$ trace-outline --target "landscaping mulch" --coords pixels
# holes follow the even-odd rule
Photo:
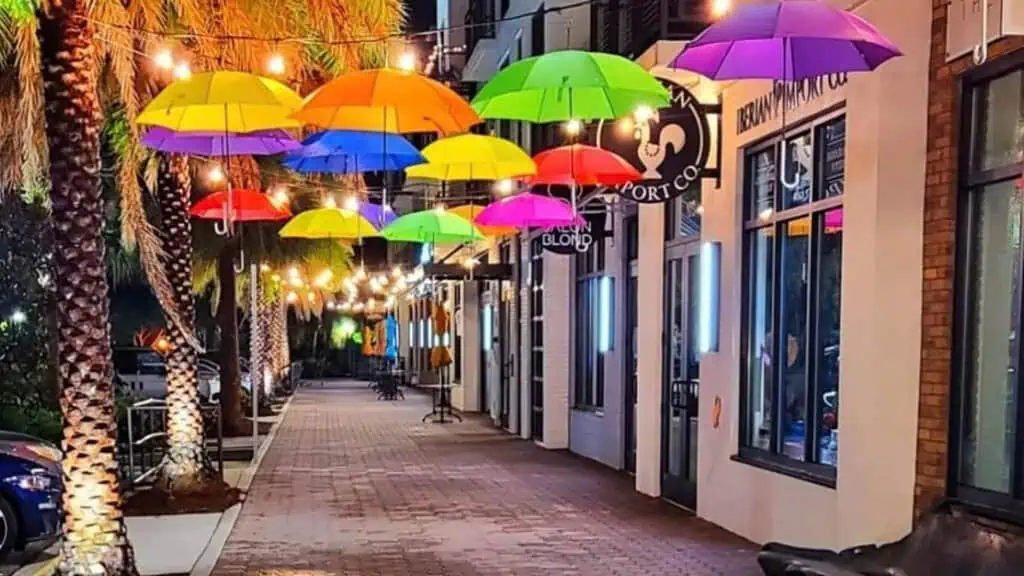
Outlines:
[[[187,514],[204,513],[219,513],[244,500],[246,494],[237,488],[226,486],[223,489],[210,493],[172,497],[168,492],[155,488],[142,489],[127,497],[124,507],[125,516],[153,516]]]

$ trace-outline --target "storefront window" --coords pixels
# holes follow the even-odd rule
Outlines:
[[[834,481],[838,447],[838,406],[842,248],[842,202],[845,155],[845,118],[841,116],[818,122],[811,129],[783,141],[779,139],[761,145],[747,155],[745,181],[744,310],[745,358],[740,456],[766,465],[798,470],[802,476],[826,482]],[[777,169],[780,158],[786,165],[784,170]]]
[[[962,225],[958,225],[960,253],[957,295],[960,320],[955,333],[956,352],[952,426],[958,438],[950,462],[957,478],[950,492],[962,500],[1024,513],[1024,446],[1019,432],[1023,416],[1020,403],[1022,355],[1020,336],[1023,297],[1022,274],[1021,226],[1024,197],[1019,179],[1024,166],[1021,137],[1024,103],[1024,74],[1019,70],[998,77],[985,79],[969,88],[967,118],[973,120],[969,130],[970,161],[964,176],[966,199]]]
[[[574,406],[584,409],[597,409],[603,407],[605,370],[604,363],[605,344],[608,337],[606,320],[610,313],[610,296],[607,281],[603,276],[605,265],[605,249],[603,240],[592,244],[589,250],[576,255],[575,268],[576,273],[574,349],[575,362],[574,387]]]

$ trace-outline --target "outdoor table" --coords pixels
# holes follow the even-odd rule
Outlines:
[[[422,418],[423,422],[434,416],[438,416],[437,423],[446,423],[445,417],[446,415],[461,422],[463,421],[460,415],[452,411],[450,400],[452,384],[429,384],[421,387],[432,390],[432,411]]]

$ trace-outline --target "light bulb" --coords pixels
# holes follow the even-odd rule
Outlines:
[[[326,306],[329,310],[333,310],[335,309],[335,305],[334,302],[328,302]]]
[[[317,277],[314,282],[316,286],[323,287],[327,285],[331,279],[333,275],[332,271],[329,269],[324,269]]]
[[[476,266],[477,266],[479,262],[474,258],[468,258],[463,261],[463,266],[468,269],[472,269]]]
[[[324,206],[328,208],[336,208],[337,206],[335,201],[333,197],[331,196],[327,196],[324,201]]]
[[[275,282],[280,282],[281,278],[282,277],[278,274],[273,274],[272,276],[272,280]]]
[[[582,130],[583,126],[581,121],[573,119],[566,122],[565,127],[565,132],[571,136],[575,136],[579,134]]]
[[[393,269],[392,271],[392,275],[397,278],[399,278],[402,276],[402,272],[401,267],[396,265]]]
[[[292,303],[296,301],[298,297],[296,293],[293,291],[288,293],[286,298],[287,302]]]
[[[267,59],[266,68],[269,73],[275,75],[283,75],[286,71],[286,62],[283,56],[279,54],[273,54]]]
[[[283,206],[288,204],[290,200],[286,186],[280,185],[273,188],[273,192],[271,194],[271,202],[279,206]]]
[[[405,52],[399,57],[398,64],[398,68],[404,71],[410,72],[415,70],[417,65],[417,61],[415,53],[410,50]]]
[[[225,179],[225,175],[223,170],[220,165],[216,164],[209,168],[206,174],[206,179],[208,183],[213,184],[218,184],[223,183]]]
[[[653,118],[654,114],[654,110],[650,106],[644,105],[639,105],[634,112],[634,116],[637,122],[641,122],[642,123],[647,122]]]
[[[760,212],[758,216],[760,220],[766,220],[770,219],[773,214],[773,208],[766,208]]]
[[[344,206],[346,210],[353,212],[357,212],[359,209],[359,202],[354,196],[350,196],[346,198]]]
[[[446,208],[444,204],[440,203],[434,207],[435,211],[439,213],[443,213],[444,212]]]
[[[27,319],[26,314],[20,310],[15,309],[10,317],[10,321],[15,324],[19,324],[24,323]]]
[[[261,272],[268,272],[271,270],[270,269],[269,265],[265,264],[261,264],[260,267]]]
[[[510,179],[504,179],[497,182],[495,187],[498,193],[502,195],[506,195],[511,193],[514,189],[514,182]]]
[[[616,128],[618,132],[621,136],[627,137],[633,135],[635,126],[632,118],[628,117],[623,117],[616,122]]]
[[[299,271],[297,267],[293,266],[289,268],[289,275],[292,277],[298,277],[299,273]]]
[[[172,52],[168,48],[164,48],[155,53],[153,60],[157,67],[164,70],[172,70],[174,67],[174,61]]]
[[[713,0],[712,9],[712,15],[717,18],[725,15],[731,7],[731,0]]]
[[[174,68],[173,74],[176,79],[181,80],[187,79],[191,77],[191,70],[187,62],[182,62],[177,64]]]
[[[356,276],[357,280],[361,280],[365,279],[367,275],[365,270],[366,269],[361,266],[357,271]]]

